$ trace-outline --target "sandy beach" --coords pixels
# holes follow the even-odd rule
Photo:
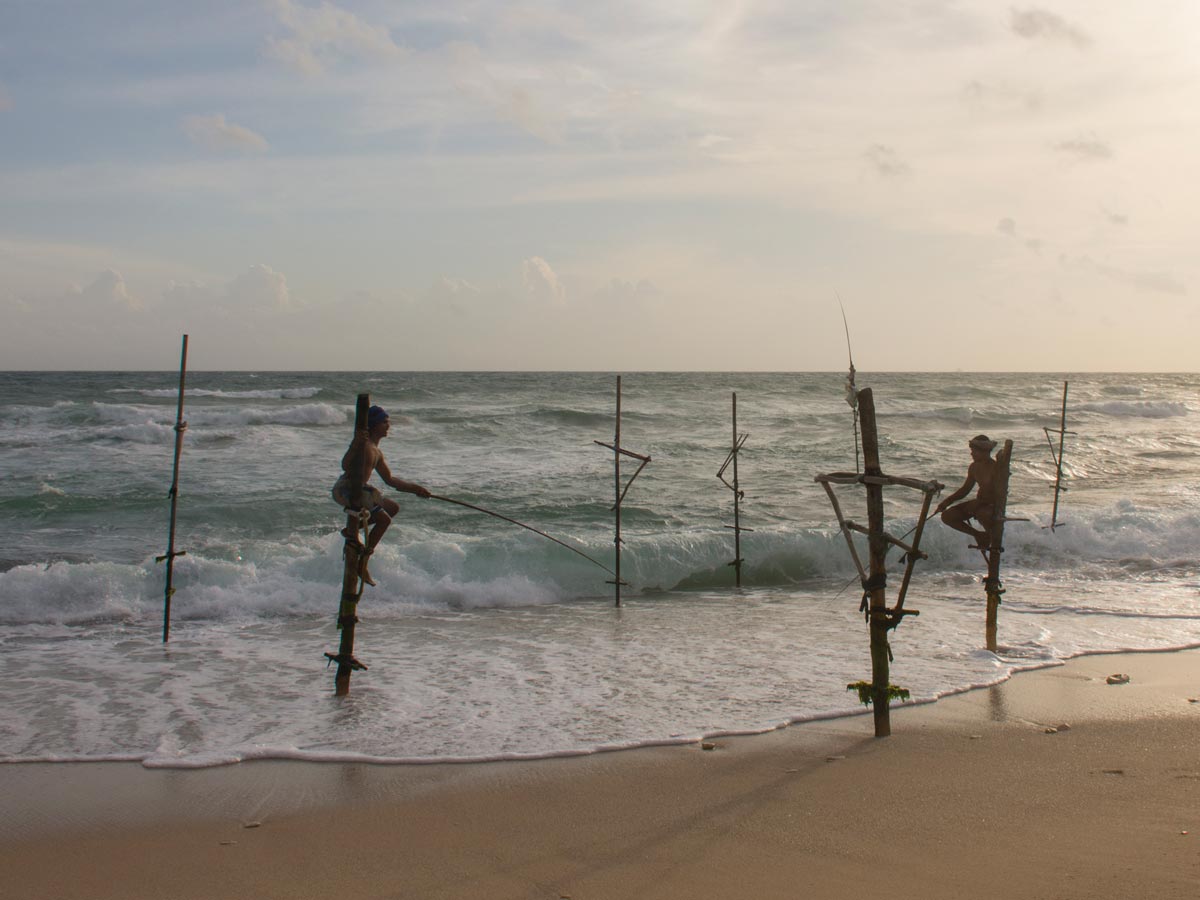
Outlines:
[[[893,737],[873,739],[869,715],[807,724],[760,736],[716,740],[713,747],[664,747],[565,759],[474,765],[386,766],[261,761],[207,770],[151,770],[131,763],[21,764],[0,767],[6,814],[0,833],[1,896],[17,898],[326,898],[643,898],[856,897],[877,891],[891,898],[1196,898],[1200,884],[1200,651],[1090,656],[928,705],[893,709]],[[1114,672],[1131,676],[1128,684],[1107,684]]]

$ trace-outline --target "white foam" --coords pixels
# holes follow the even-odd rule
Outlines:
[[[1185,403],[1173,401],[1108,401],[1084,403],[1072,408],[1076,412],[1095,412],[1114,417],[1166,418],[1185,416],[1191,411]]]

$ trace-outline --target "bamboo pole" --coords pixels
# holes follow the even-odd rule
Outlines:
[[[359,511],[363,505],[363,467],[361,454],[366,450],[361,447],[350,461],[347,471],[351,507],[347,511],[346,535],[354,534],[354,538],[347,537],[344,547],[344,566],[342,591],[337,622],[341,632],[338,655],[325,654],[329,659],[337,663],[335,679],[335,695],[342,696],[349,694],[351,674],[354,670],[367,668],[354,657],[355,628],[358,621],[356,611],[362,588],[361,570],[366,547],[359,539],[360,528],[365,531],[367,524],[360,518]],[[355,438],[368,429],[367,414],[370,401],[369,394],[362,393],[357,396],[355,419]]]
[[[1001,559],[1003,552],[1003,540],[1010,475],[1010,467],[1013,442],[1007,439],[996,460],[995,499],[989,546],[986,554],[988,565],[988,575],[985,584],[987,604],[985,634],[987,650],[997,653],[998,610],[1004,590],[1000,578]]]
[[[878,442],[872,389],[866,388],[858,392],[858,410],[861,429],[864,469],[869,527],[869,568],[870,576],[869,605],[870,649],[872,664],[872,700],[875,737],[890,736],[888,628],[885,592],[887,542],[884,531],[883,484]]]
[[[185,555],[186,551],[175,551],[175,539],[178,497],[179,473],[183,436],[188,424],[182,418],[183,414],[188,343],[188,334],[183,334],[182,341],[180,371],[176,423],[174,427],[175,439],[172,482],[169,492],[171,501],[168,546],[165,556],[157,557],[157,561],[166,560],[166,567],[162,640],[164,644],[169,641],[170,629],[171,603],[174,591],[173,584],[173,563],[176,556]]]

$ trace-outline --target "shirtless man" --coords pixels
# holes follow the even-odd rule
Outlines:
[[[981,434],[968,441],[972,459],[963,485],[938,505],[933,514],[941,514],[943,522],[952,528],[974,537],[980,549],[986,549],[990,542],[990,532],[995,499],[994,489],[995,462],[989,454],[996,446],[996,442]],[[975,498],[959,503],[976,485],[979,489]],[[982,530],[974,528],[968,521],[972,517],[982,526]]]
[[[387,497],[376,487],[367,483],[373,471],[378,472],[383,482],[400,491],[411,493],[427,499],[432,495],[425,487],[393,476],[383,457],[378,442],[389,434],[390,422],[388,414],[380,406],[371,406],[367,415],[367,430],[359,430],[342,460],[343,473],[347,472],[354,456],[362,450],[363,506],[371,511],[370,522],[372,526],[368,536],[362,570],[363,579],[367,584],[376,585],[366,568],[366,561],[399,511],[399,504]],[[351,509],[349,478],[344,473],[332,488],[333,499],[345,508]],[[342,531],[347,538],[355,537],[348,528]]]

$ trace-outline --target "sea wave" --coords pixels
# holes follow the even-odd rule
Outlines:
[[[1091,412],[1116,417],[1165,418],[1187,416],[1191,410],[1185,403],[1170,401],[1107,401],[1081,404],[1074,408],[1074,412]]]
[[[371,568],[380,585],[371,591],[373,616],[406,616],[422,610],[454,611],[531,607],[612,594],[610,572],[534,534],[502,528],[473,535],[432,533],[399,524],[375,552]],[[1129,505],[1095,517],[1076,517],[1069,527],[1052,532],[1033,523],[1011,523],[1006,542],[1006,577],[1013,580],[1069,579],[1086,593],[1089,580],[1120,580],[1128,584],[1125,608],[1135,615],[1200,616],[1200,597],[1178,598],[1172,607],[1140,606],[1139,586],[1188,578],[1200,568],[1193,546],[1200,537],[1200,518],[1192,515],[1166,520]],[[283,541],[242,541],[235,559],[225,547],[194,542],[175,565],[176,607],[184,618],[215,620],[327,614],[340,592],[342,538],[332,530],[316,535],[296,534]],[[81,624],[139,620],[158,609],[164,588],[164,571],[149,558],[139,564],[64,561],[16,566],[0,574],[0,623]],[[779,526],[742,534],[742,587],[767,589],[803,587],[823,595],[858,594],[858,576],[842,535],[833,527],[797,529]],[[734,587],[733,537],[725,528],[711,528],[653,534],[625,533],[621,572],[631,595],[723,590]],[[935,523],[926,530],[921,549],[929,556],[915,567],[916,584],[931,576],[944,592],[973,594],[982,559],[957,533]],[[611,537],[593,530],[586,538],[561,535],[594,560],[612,569]],[[904,566],[898,550],[888,560],[888,573],[897,585]],[[888,525],[897,537],[916,524],[910,518]],[[859,559],[867,559],[865,539],[854,536]]]
[[[320,393],[322,388],[315,386],[291,388],[275,388],[248,390],[219,390],[191,388],[186,390],[186,398],[242,399],[308,399]],[[122,394],[131,393],[150,398],[165,398],[172,399],[178,396],[178,388],[114,388],[107,392],[113,394]]]

